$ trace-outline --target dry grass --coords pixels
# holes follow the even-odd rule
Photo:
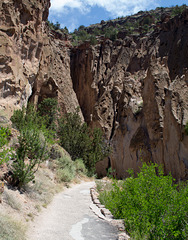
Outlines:
[[[25,226],[21,223],[17,221],[12,219],[12,218],[7,215],[2,215],[4,214],[0,213],[0,240],[26,240],[25,234],[26,230]]]
[[[28,184],[25,188],[27,196],[30,198],[38,202],[38,207],[41,203],[42,206],[47,206],[51,201],[55,193],[60,192],[58,191],[62,190],[62,185],[56,183],[54,177],[53,173],[48,169],[46,168],[42,168],[37,171],[35,181],[36,182]]]
[[[5,189],[3,198],[6,203],[14,209],[17,210],[21,210],[21,204],[15,196],[13,191],[9,191],[8,189]]]

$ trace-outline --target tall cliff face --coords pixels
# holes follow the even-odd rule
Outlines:
[[[124,36],[113,42],[107,39],[101,41],[93,47],[87,42],[75,48],[58,32],[50,31],[46,23],[50,4],[49,0],[4,0],[0,4],[0,123],[5,112],[9,118],[15,109],[25,105],[30,101],[37,104],[47,97],[57,98],[63,112],[72,111],[80,104],[85,121],[92,127],[100,127],[104,132],[107,139],[111,144],[113,151],[110,158],[98,163],[97,168],[99,175],[105,175],[107,168],[111,166],[116,170],[117,177],[122,178],[126,176],[126,169],[131,168],[138,170],[142,160],[163,163],[166,173],[171,172],[175,178],[188,178],[188,138],[185,134],[184,127],[188,117],[188,47],[187,43],[188,35],[188,11],[172,19],[165,19],[155,31],[144,36]]]
[[[188,156],[188,137],[184,132],[184,127],[188,117],[188,48],[187,44],[188,30],[188,11],[185,11],[183,14],[161,24],[161,26],[152,33],[142,37],[126,37],[122,40],[117,40],[113,42],[109,40],[104,41],[94,47],[84,44],[73,51],[71,64],[74,89],[77,95],[85,120],[92,126],[98,126],[102,128],[113,149],[110,159],[112,168],[116,169],[116,175],[121,178],[127,175],[126,170],[131,167],[138,171],[142,161],[152,161],[158,163],[163,164],[166,173],[172,172],[173,176],[177,178],[187,178]],[[99,174],[103,175],[109,166],[109,159],[98,164],[98,170]]]
[[[27,105],[28,101],[32,101],[36,104],[46,97],[52,97],[57,98],[64,112],[72,110],[79,105],[75,94],[72,87],[72,81],[70,75],[70,59],[69,55],[70,49],[70,43],[65,41],[55,33],[50,33],[46,22],[50,5],[50,0],[22,0],[12,1],[2,0],[0,4],[0,108],[1,114],[6,113],[7,117],[11,116],[15,108],[19,108],[23,105]]]

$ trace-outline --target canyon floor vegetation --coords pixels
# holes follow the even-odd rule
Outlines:
[[[150,240],[154,239],[156,240],[169,239],[184,240],[188,239],[188,186],[187,182],[180,182],[175,184],[174,180],[171,175],[165,176],[161,167],[156,164],[149,164],[143,163],[140,173],[138,173],[136,177],[133,172],[129,169],[130,177],[122,181],[113,180],[105,186],[100,184],[99,182],[97,188],[100,194],[99,200],[106,206],[117,219],[124,219],[126,230],[128,232],[132,239],[146,239]]]

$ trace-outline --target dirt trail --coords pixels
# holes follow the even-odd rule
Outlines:
[[[32,222],[29,230],[27,234],[27,239],[30,240],[116,240],[118,235],[117,229],[105,221],[100,219],[91,211],[90,206],[92,203],[90,195],[90,188],[94,186],[95,182],[83,182],[82,184],[76,185],[71,188],[64,191],[56,195],[50,205]]]

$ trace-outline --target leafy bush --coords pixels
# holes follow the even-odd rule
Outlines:
[[[66,168],[60,169],[57,170],[57,177],[58,181],[63,182],[69,182],[75,177],[74,172],[75,171],[70,171],[70,170],[67,166]]]
[[[44,100],[44,104],[43,105],[43,101],[40,106],[40,111],[36,111],[35,106],[31,104],[30,103],[26,109],[23,105],[22,109],[16,110],[14,112],[11,118],[12,123],[13,127],[14,127],[20,131],[25,128],[30,129],[37,129],[41,131],[45,137],[46,141],[50,143],[53,143],[53,141],[55,133],[53,129],[48,127],[47,125],[51,123],[53,124],[54,119],[55,119],[54,115],[53,115],[55,111],[55,106],[50,112],[49,110],[50,118],[43,114],[47,111],[48,103],[52,104],[54,100],[48,101]],[[44,110],[43,111],[42,106],[44,106]]]
[[[0,165],[6,162],[8,162],[12,155],[12,152],[10,148],[6,146],[4,146],[8,144],[11,133],[10,129],[8,128],[0,127]]]
[[[52,98],[45,98],[38,107],[39,115],[45,119],[45,124],[48,129],[52,129],[54,130],[56,129],[56,125],[55,123],[57,119],[58,114],[58,110],[57,105],[58,104],[56,99]]]
[[[109,38],[110,40],[115,41],[117,39],[117,35],[118,31],[117,29],[111,26],[112,27],[110,27],[106,29],[105,28],[105,32],[104,35],[105,33],[105,38]]]
[[[73,41],[72,42],[73,46],[77,46],[78,44],[83,42],[86,41],[90,41],[91,46],[92,45],[96,45],[98,41],[97,42],[96,35],[97,35],[101,32],[99,31],[97,31],[91,34],[88,33],[86,29],[88,29],[83,26],[82,24],[78,29],[79,30],[75,29],[75,31],[70,35],[72,35],[72,39]]]
[[[36,128],[41,129],[45,126],[42,125],[45,125],[45,119],[44,119],[39,115],[34,106],[35,105],[29,104],[27,108],[26,109],[24,105],[22,108],[23,109],[15,110],[11,118],[12,124],[17,130],[21,131],[25,128],[30,129]]]
[[[11,134],[11,132],[9,128],[0,127],[0,148],[6,144],[8,143],[9,138]]]
[[[142,22],[142,25],[151,25],[153,23],[153,19],[149,16],[148,16],[144,18]]]
[[[91,35],[89,39],[91,44],[92,45],[96,45],[97,44],[97,40],[95,36]]]
[[[85,154],[86,148],[88,147],[84,143],[89,141],[89,138],[88,134],[89,134],[86,124],[82,124],[81,118],[79,116],[79,110],[75,110],[77,111],[74,113],[68,113],[59,120],[59,132],[58,132],[60,140],[60,145],[65,148],[65,149],[71,156],[73,160],[75,160],[80,157],[81,154]]]
[[[59,132],[58,132],[60,140],[60,144],[71,156],[74,161],[79,158],[83,159],[83,161],[88,171],[89,176],[90,175],[94,174],[95,170],[95,163],[101,160],[109,154],[109,147],[105,142],[100,129],[95,129],[92,131],[89,129],[86,123],[82,123],[81,119],[79,115],[79,111],[78,109],[73,113],[69,113],[62,117],[59,121]]]
[[[162,169],[162,167],[158,167],[155,163],[149,166],[144,163],[140,173],[135,177],[133,175],[119,184],[115,179],[113,183],[113,188],[110,192],[105,191],[100,193],[100,200],[112,213],[117,218],[121,218],[125,219],[125,226],[130,235],[134,239],[172,239],[180,240],[183,239],[188,239],[188,185],[181,184],[179,185],[173,184],[173,180],[172,175],[164,176]],[[158,171],[158,175],[156,174],[156,170]]]
[[[74,163],[76,164],[74,164],[76,169],[76,174],[79,175],[86,175],[87,171],[83,161],[82,159],[76,159]]]
[[[76,168],[74,164],[74,163],[69,156],[65,156],[60,158],[59,158],[57,162],[58,166],[57,174],[57,178],[59,181],[66,182],[70,182],[75,176],[76,172]]]
[[[20,188],[27,183],[34,180],[34,175],[38,168],[40,163],[46,159],[46,140],[51,141],[51,135],[50,131],[46,127],[45,121],[43,116],[40,116],[33,105],[29,105],[27,109],[24,107],[20,110],[16,110],[11,118],[14,127],[15,127],[20,131],[20,135],[18,138],[19,146],[16,150],[16,154],[13,162],[11,167],[13,174],[14,184]]]
[[[35,173],[38,169],[40,163],[45,160],[46,143],[45,139],[42,139],[42,137],[41,132],[37,129],[29,129],[25,127],[21,132],[19,137],[18,138],[19,142],[19,146],[16,151],[16,154],[15,159],[11,166],[13,174],[14,184],[20,188],[31,181],[34,180],[34,175]]]

